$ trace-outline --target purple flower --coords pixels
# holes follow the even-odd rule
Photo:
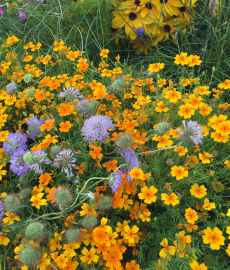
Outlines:
[[[0,14],[3,14],[4,12],[1,6],[0,8]]]
[[[140,163],[138,159],[135,155],[135,151],[132,149],[123,149],[123,150],[116,152],[121,155],[123,155],[122,156],[127,164],[127,166],[122,169],[127,175],[127,181],[130,181],[134,179],[129,175],[129,173],[134,167],[138,168],[140,167]]]
[[[11,169],[13,173],[15,173],[19,176],[23,176],[29,171],[29,167],[28,163],[26,163],[23,159],[24,153],[25,155],[28,151],[28,150],[26,151],[20,148],[11,155],[10,160],[11,166],[10,164],[10,169]]]
[[[14,82],[12,82],[6,85],[6,93],[10,95],[13,94],[17,86],[18,85]]]
[[[84,122],[84,125],[82,129],[82,135],[85,136],[85,141],[93,142],[96,140],[98,140],[100,142],[105,143],[105,138],[108,138],[109,136],[107,129],[111,129],[113,130],[116,128],[115,127],[110,118],[107,117],[102,115],[97,115],[91,117]]]
[[[135,29],[135,32],[137,36],[141,38],[145,33],[144,28],[144,27],[139,27]]]
[[[5,213],[5,206],[4,202],[0,201],[0,222],[2,222],[3,216],[5,215],[4,211]]]
[[[45,156],[49,155],[42,150],[38,150],[34,152],[32,152],[32,159],[33,159],[32,163],[29,164],[27,163],[30,169],[30,170],[34,170],[36,174],[43,174],[42,165],[47,164],[47,165],[51,163],[51,161]]]
[[[76,159],[73,157],[76,152],[69,149],[63,149],[62,151],[57,154],[54,160],[54,167],[59,168],[61,168],[61,172],[65,172],[67,174],[67,178],[69,179],[74,176],[72,173],[72,168],[74,168],[76,166],[75,161],[76,163]]]
[[[176,129],[180,134],[178,139],[181,141],[186,143],[193,142],[197,145],[200,143],[201,145],[202,143],[202,139],[204,138],[202,134],[203,133],[202,128],[196,121],[194,121],[190,120],[190,121],[186,123],[186,122],[184,119],[182,122],[184,126],[182,130]]]
[[[75,89],[74,87],[67,87],[63,88],[63,91],[59,93],[61,94],[57,95],[60,97],[65,97],[68,101],[72,101],[76,99],[82,99],[85,97],[79,93],[79,89]]]
[[[38,116],[32,116],[34,117],[30,117],[27,122],[28,126],[28,131],[30,132],[30,136],[33,140],[34,139],[38,136],[37,135],[43,134],[42,133],[40,130],[41,125],[44,124],[45,121],[42,117],[39,121],[37,117]]]
[[[43,3],[43,0],[37,0],[35,1]]]
[[[19,11],[18,14],[20,19],[26,19],[26,13],[23,11]]]
[[[113,193],[115,193],[119,188],[122,181],[122,173],[121,171],[117,171],[114,173],[110,174],[109,181],[109,186],[112,190]]]
[[[26,146],[27,139],[27,135],[24,135],[19,132],[15,132],[17,133],[9,133],[7,141],[9,142],[8,144],[5,140],[3,143],[3,150],[11,155],[16,151],[18,151],[13,147],[19,148],[25,150],[27,149],[27,144]]]

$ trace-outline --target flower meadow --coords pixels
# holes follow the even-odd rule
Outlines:
[[[109,50],[105,48],[100,53],[101,62],[96,66],[84,57],[84,52],[65,46],[63,40],[54,40],[51,54],[44,55],[41,43],[31,42],[22,44],[16,36],[10,36],[1,46],[1,108],[0,112],[1,170],[0,216],[1,220],[0,245],[1,251],[1,269],[120,269],[191,269],[195,270],[218,269],[228,269],[230,252],[230,212],[228,203],[229,187],[230,153],[229,149],[230,121],[228,115],[230,105],[224,98],[230,87],[230,80],[226,79],[212,88],[204,73],[199,77],[194,76],[194,67],[199,67],[201,61],[197,55],[189,55],[186,51],[176,55],[172,61],[182,72],[176,80],[162,78],[165,63],[150,63],[147,74],[141,70],[135,77],[129,66],[121,62],[118,54],[114,64],[109,64]]]

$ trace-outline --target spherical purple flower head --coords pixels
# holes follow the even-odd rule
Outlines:
[[[32,152],[32,158],[33,160],[29,165],[30,170],[34,170],[36,174],[43,174],[42,165],[46,164],[47,165],[51,163],[51,161],[45,156],[49,155],[42,150],[38,150],[34,152]]]
[[[3,216],[5,215],[4,211],[5,213],[5,206],[4,202],[0,201],[0,222],[2,222]]]
[[[145,34],[144,27],[139,27],[135,29],[135,31],[136,35],[140,38]]]
[[[28,130],[30,134],[30,136],[33,140],[34,139],[39,135],[43,133],[40,130],[41,125],[44,124],[45,121],[42,117],[39,121],[37,117],[38,116],[32,116],[34,117],[30,117],[27,122],[28,126]]]
[[[119,188],[122,181],[122,173],[121,171],[117,171],[114,173],[110,174],[109,181],[109,186],[112,190],[113,193],[115,193]]]
[[[68,101],[72,101],[76,99],[84,99],[84,96],[80,94],[79,89],[75,89],[74,87],[65,87],[61,93],[60,91],[59,97],[65,97]]]
[[[107,129],[111,129],[113,130],[116,128],[115,127],[110,118],[107,117],[102,115],[97,115],[91,117],[84,122],[84,125],[82,129],[82,135],[85,136],[85,141],[89,141],[91,143],[97,140],[100,142],[105,143],[105,138],[108,138],[109,136]]]
[[[76,153],[76,152],[69,149],[63,149],[62,151],[57,154],[54,160],[54,167],[59,168],[61,168],[61,172],[65,172],[67,174],[67,178],[69,179],[74,176],[72,173],[72,168],[75,168],[76,164],[76,160],[77,161],[74,157],[74,156]]]
[[[26,19],[26,13],[25,12],[20,10],[21,11],[18,11],[19,18],[22,19]]]
[[[135,157],[135,151],[132,149],[123,149],[123,150],[116,152],[124,157],[125,161],[127,164],[127,166],[122,169],[127,175],[127,181],[129,181],[133,180],[133,177],[130,176],[129,173],[134,167],[138,168],[140,167],[140,163],[137,157],[136,155]]]
[[[26,141],[27,143],[27,135],[24,135],[19,132],[15,132],[17,133],[9,133],[7,140],[10,143],[8,143],[4,141],[3,144],[3,150],[11,155],[20,148],[21,149],[26,150],[27,148]],[[15,146],[17,149],[16,151],[14,148]]]
[[[27,149],[26,151],[20,148],[11,155],[10,160],[11,166],[10,164],[10,169],[11,169],[13,173],[17,174],[19,176],[24,176],[29,170],[29,164],[24,161],[23,159],[24,153],[25,155],[28,151]]]
[[[186,123],[186,122],[184,119],[182,122],[184,126],[182,130],[176,129],[180,134],[178,138],[181,141],[186,143],[193,142],[197,145],[200,143],[201,145],[202,143],[202,139],[205,137],[201,134],[203,133],[202,128],[196,121],[194,121],[190,120],[190,121]]]
[[[11,93],[12,95],[17,87],[17,84],[15,82],[11,82],[11,83],[6,85],[6,93],[10,95]]]

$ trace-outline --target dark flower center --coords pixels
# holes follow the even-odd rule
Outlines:
[[[166,4],[168,0],[160,0],[161,4]]]
[[[140,3],[140,0],[136,0],[135,3],[138,7]]]
[[[116,32],[117,29],[111,28],[112,32]]]
[[[152,5],[153,4],[149,3],[145,5],[147,9],[152,9]]]
[[[137,15],[133,12],[132,11],[129,15],[129,19],[131,20],[135,20],[137,17]]]
[[[181,7],[178,9],[182,12],[186,12],[184,11],[186,10],[184,6],[182,7]]]
[[[164,28],[165,32],[170,32],[171,28],[169,25],[165,25]]]

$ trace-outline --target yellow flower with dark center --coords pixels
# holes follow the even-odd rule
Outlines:
[[[171,16],[176,15],[176,17],[179,13],[179,12],[178,8],[183,6],[183,5],[180,0],[155,0],[154,3],[157,8],[159,12],[164,12],[162,13],[166,16],[169,15]]]

